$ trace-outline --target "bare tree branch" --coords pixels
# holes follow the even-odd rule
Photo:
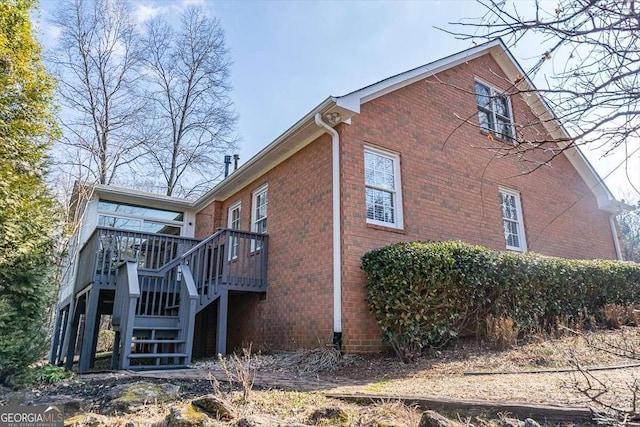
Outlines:
[[[532,135],[530,131],[544,122],[536,118],[515,124],[514,142],[518,145],[532,143],[528,148],[534,150],[546,150],[549,146],[555,152],[558,146],[581,144],[603,149],[606,154],[619,149],[631,154],[640,144],[640,17],[633,1],[603,0],[561,0],[557,3],[523,2],[496,0],[477,0],[486,10],[482,17],[452,23],[453,27],[442,30],[463,40],[482,41],[502,38],[509,47],[522,43],[534,43],[541,48],[532,58],[538,58],[527,73],[509,84],[505,94],[512,96],[529,96],[532,91],[541,96],[567,131],[570,138],[560,138],[547,135]],[[526,79],[539,81],[537,90],[518,83]],[[476,117],[460,118],[464,122],[477,124]],[[509,151],[521,153],[520,149]]]
[[[236,138],[233,131],[237,119],[227,95],[231,89],[229,82],[229,61],[223,32],[217,20],[205,17],[199,8],[189,7],[185,11],[177,31],[162,16],[148,22],[143,42],[145,75],[150,87],[146,98],[155,111],[147,117],[146,129],[154,129],[154,135],[146,138],[150,163],[160,170],[166,182],[166,195],[192,195],[195,188],[202,189],[204,183],[209,184],[221,176],[214,171],[222,169],[211,167],[220,165],[220,158],[235,147]]]
[[[141,141],[136,128],[143,112],[143,104],[137,94],[140,58],[134,24],[124,0],[66,0],[60,3],[52,18],[52,23],[61,30],[61,35],[53,54],[49,56],[49,63],[53,65],[60,82],[58,96],[64,108],[59,116],[65,130],[62,143],[87,154],[94,181],[103,184],[116,183],[120,168],[132,162],[140,155]],[[89,178],[84,174],[76,179]]]

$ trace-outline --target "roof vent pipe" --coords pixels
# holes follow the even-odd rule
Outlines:
[[[237,170],[238,166],[238,164],[240,156],[238,154],[234,154],[233,156],[234,162],[234,171]]]
[[[231,156],[229,155],[225,155],[224,158],[224,165],[225,163],[224,172],[224,177],[226,178],[229,174],[229,169],[231,162]]]

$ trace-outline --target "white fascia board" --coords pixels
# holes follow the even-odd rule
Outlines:
[[[348,122],[353,115],[359,112],[359,105],[356,112],[353,106],[342,103],[338,103],[336,97],[329,97],[321,103],[303,117],[239,168],[193,203],[192,206],[197,212],[216,200],[223,200],[242,188],[297,152],[322,135],[324,131],[315,124],[315,117],[316,113],[324,114],[332,112],[340,113],[342,122]]]
[[[495,46],[504,46],[501,40],[497,39],[460,52],[433,62],[396,75],[385,79],[371,85],[337,98],[337,103],[358,112],[361,104],[372,100],[448,69],[486,54],[489,50]]]
[[[559,122],[544,99],[535,91],[535,87],[501,39],[496,39],[403,73],[388,78],[361,89],[337,98],[337,104],[347,107],[353,111],[360,112],[360,105],[411,84],[486,54],[490,53],[511,81],[522,80],[519,84],[520,88],[526,90],[531,90],[531,96],[523,96],[524,100],[540,119],[547,131],[556,139],[570,139],[569,134]],[[577,154],[572,154],[572,149],[566,149],[564,153],[597,199],[599,209],[609,212],[618,208],[619,204],[604,182],[576,145],[573,149]]]
[[[106,199],[117,202],[127,202],[152,207],[186,210],[192,208],[192,202],[188,200],[164,195],[107,185],[98,184],[94,186],[93,197],[97,197],[101,199]]]
[[[510,80],[514,82],[518,79],[524,77],[519,85],[521,90],[529,90],[528,96],[521,97],[541,120],[542,124],[550,135],[559,140],[571,140],[570,136],[562,124],[556,120],[551,108],[535,89],[535,87],[506,46],[501,42],[498,47],[491,50],[491,54]],[[581,177],[596,198],[598,209],[615,214],[621,206],[588,160],[577,145],[570,145],[562,141],[558,143],[564,148],[563,153]]]

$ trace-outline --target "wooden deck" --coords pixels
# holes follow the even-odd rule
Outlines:
[[[217,300],[218,307],[216,352],[226,354],[226,335],[229,291],[265,292],[267,288],[268,235],[221,228],[203,241],[173,236],[134,232],[98,227],[80,251],[79,269],[74,289],[74,296],[67,306],[59,307],[53,338],[50,362],[71,368],[74,354],[80,350],[79,372],[85,372],[93,366],[100,319],[102,315],[112,315],[112,322],[116,335],[112,368],[139,369],[186,366],[191,361],[195,314]]]

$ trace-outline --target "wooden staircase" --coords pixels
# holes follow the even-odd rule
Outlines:
[[[224,340],[218,342],[217,352],[225,353],[228,290],[258,292],[266,291],[267,235],[227,229],[221,229],[182,255],[155,270],[138,268],[139,261],[134,259],[125,262],[118,268],[112,325],[116,334],[111,369],[162,369],[184,367],[191,363],[195,314],[215,301],[220,300],[219,312],[225,317],[217,320],[223,323]]]

